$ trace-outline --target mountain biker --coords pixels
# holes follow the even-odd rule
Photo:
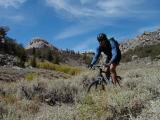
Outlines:
[[[106,34],[102,33],[100,33],[97,37],[97,39],[99,43],[99,45],[96,50],[95,56],[94,56],[90,65],[91,68],[98,60],[101,54],[102,51],[106,56],[107,54],[106,64],[105,66],[107,67],[106,71],[106,75],[108,75],[108,73],[111,73],[112,80],[113,84],[114,84],[118,83],[119,85],[119,82],[116,77],[117,76],[116,72],[116,68],[119,63],[121,59],[121,52],[119,48],[119,44],[118,43],[113,37],[109,39],[107,38]]]

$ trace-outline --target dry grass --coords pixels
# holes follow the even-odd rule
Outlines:
[[[93,79],[95,75],[95,71],[91,71],[85,70],[85,72],[80,75],[76,76],[66,79],[60,79],[54,80],[44,79],[44,77],[33,77],[30,81],[25,80],[13,83],[4,83],[2,87],[0,84],[0,104],[1,118],[10,120],[11,119],[21,119],[25,120],[29,119],[34,120],[41,120],[45,119],[50,120],[130,120],[159,120],[160,115],[159,108],[160,100],[159,102],[160,94],[160,67],[154,65],[146,66],[140,65],[136,67],[131,65],[127,66],[122,64],[118,69],[118,73],[122,76],[123,79],[121,83],[122,88],[109,85],[106,87],[106,91],[96,90],[98,91],[93,91],[89,94],[87,94],[86,89],[88,85]]]

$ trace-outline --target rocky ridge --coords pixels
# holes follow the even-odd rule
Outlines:
[[[120,48],[122,52],[123,53],[127,52],[129,49],[133,49],[138,46],[139,46],[154,45],[160,43],[160,29],[157,30],[152,32],[145,32],[141,35],[138,36],[134,39],[128,40],[120,44]]]
[[[57,49],[57,48],[50,44],[45,40],[39,37],[35,37],[37,38],[33,38],[29,44],[26,48],[26,49],[39,48],[44,48]]]

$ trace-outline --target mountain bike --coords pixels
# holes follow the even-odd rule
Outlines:
[[[97,70],[98,68],[98,74],[93,82],[92,81],[88,88],[88,89],[87,93],[88,92],[92,91],[90,90],[93,89],[93,85],[94,86],[96,90],[100,85],[101,87],[102,88],[100,89],[105,90],[105,85],[112,84],[113,82],[112,83],[112,79],[109,73],[109,76],[108,74],[107,76],[105,71],[103,71],[103,70],[105,66],[103,65],[95,65],[91,68],[94,70]],[[120,81],[121,79],[121,77],[119,76],[117,76],[117,80]],[[119,86],[120,86],[120,85],[118,82]],[[105,73],[105,75],[103,74],[104,73]]]

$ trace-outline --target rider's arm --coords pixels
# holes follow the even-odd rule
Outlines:
[[[91,64],[92,65],[96,64],[97,61],[101,53],[100,47],[99,46],[96,50],[95,56],[93,58]]]
[[[112,54],[112,57],[109,63],[110,64],[112,64],[115,59],[117,58],[117,53],[118,55],[117,51],[118,53],[118,47],[116,43],[117,42],[111,41],[110,40],[112,51],[111,50]]]

